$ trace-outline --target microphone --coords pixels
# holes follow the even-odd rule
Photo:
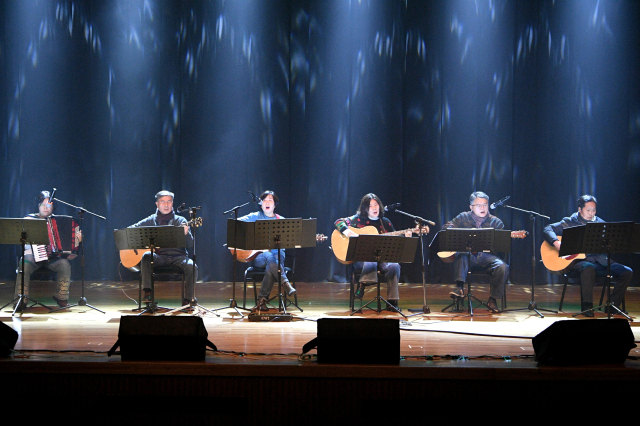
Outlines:
[[[180,214],[184,212],[190,210],[184,206],[186,206],[186,203],[183,203],[178,207],[177,212],[179,214]]]
[[[57,188],[53,188],[53,190],[49,198],[49,204],[50,202],[51,204],[54,199],[55,194],[57,190]]]
[[[490,205],[490,209],[495,209],[498,207],[503,205],[510,197],[511,196],[507,196],[502,199],[498,201],[493,203]]]
[[[394,211],[399,207],[401,206],[401,203],[395,203],[390,205],[389,205],[384,208],[384,211],[387,212]]]
[[[252,200],[252,202],[256,202],[256,203],[260,204],[259,202],[259,198],[254,194],[250,191],[247,191],[247,193],[251,196]]]

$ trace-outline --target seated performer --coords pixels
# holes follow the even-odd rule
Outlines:
[[[345,218],[341,218],[335,221],[335,227],[344,235],[350,237],[357,237],[360,235],[348,227],[363,228],[367,226],[372,226],[376,228],[380,234],[396,231],[395,230],[390,220],[384,217],[384,206],[378,196],[372,193],[364,195],[361,200],[360,205],[355,215]],[[387,283],[387,301],[400,312],[401,310],[398,306],[399,295],[398,284],[400,273],[400,265],[397,263],[380,263],[380,269],[385,272]],[[354,298],[362,299],[366,285],[377,283],[378,279],[377,274],[377,268],[378,264],[375,262],[358,262],[353,266],[357,268],[362,268],[362,272],[360,276],[360,281],[354,294]],[[412,230],[406,230],[405,236],[410,237],[412,234]],[[388,311],[395,311],[393,308],[387,307]],[[424,231],[428,233],[428,226]]]
[[[264,311],[268,310],[267,303],[274,284],[278,279],[278,252],[276,248],[260,253],[250,262],[253,267],[265,269],[265,273],[260,290],[258,294],[258,305],[253,309]],[[275,208],[279,205],[279,200],[277,196],[273,191],[267,190],[262,193],[258,198],[261,211],[251,213],[238,219],[247,222],[254,222],[258,220],[283,219],[283,217],[275,213]],[[281,248],[280,252],[281,266],[280,264],[282,285],[288,295],[292,295],[297,291],[290,283],[284,271],[285,250]]]
[[[184,273],[185,283],[185,293],[181,304],[184,306],[188,305],[194,297],[194,283],[197,278],[197,267],[188,256],[188,252],[186,248],[160,248],[155,251],[153,261],[155,267],[161,267],[165,266],[178,267]],[[155,195],[157,212],[129,227],[154,226],[160,226],[165,225],[183,227],[186,238],[187,247],[193,247],[193,239],[188,222],[184,217],[176,214],[173,209],[174,193],[164,190],[159,192]],[[151,286],[151,252],[146,252],[141,259],[141,270],[142,282],[144,293],[143,302],[151,302],[151,293],[154,289]]]
[[[584,315],[590,317],[594,316],[593,311],[589,311],[593,306],[593,288],[596,276],[606,277],[607,269],[607,258],[605,254],[587,254],[585,259],[572,262],[564,271],[570,277],[580,276],[582,299],[582,311],[588,311]],[[546,226],[543,231],[543,236],[545,240],[559,251],[561,246],[558,236],[562,236],[563,229],[576,226],[585,225],[590,222],[605,222],[600,218],[596,216],[597,199],[591,195],[583,195],[577,200],[578,212],[574,213],[569,217],[565,217],[559,222]],[[627,287],[632,279],[633,271],[628,267],[612,261],[610,266],[613,281],[615,281],[615,286],[611,294],[611,302],[620,309]],[[613,308],[612,314],[618,313]]]
[[[502,298],[505,284],[509,273],[509,266],[493,253],[471,253],[457,252],[454,258],[454,276],[457,286],[456,290],[450,293],[453,297],[464,297],[464,286],[468,271],[491,271],[490,286],[490,296],[486,305],[491,312],[498,313],[497,300]],[[470,211],[463,212],[444,225],[442,229],[453,228],[485,228],[504,229],[503,221],[489,213],[489,196],[483,192],[477,191],[470,195]]]
[[[41,191],[36,198],[36,202],[38,209],[38,213],[26,215],[27,218],[43,219],[47,219],[48,230],[50,243],[46,248],[48,259],[40,262],[36,263],[31,245],[25,246],[24,270],[24,296],[28,297],[29,291],[30,275],[40,267],[45,267],[55,272],[57,276],[57,288],[53,298],[59,307],[68,307],[68,302],[71,270],[71,266],[69,261],[75,258],[76,254],[63,255],[56,253],[55,247],[60,245],[54,243],[57,237],[58,243],[57,229],[53,228],[50,218],[54,217],[53,212],[54,206],[53,201],[50,201],[50,193],[47,191]],[[15,290],[15,296],[19,297],[21,287],[22,275],[19,271],[23,264],[21,259],[17,276]],[[22,299],[21,306],[18,306],[18,310],[24,310],[26,307],[26,300]],[[75,240],[79,242],[82,239],[79,230],[75,236]]]

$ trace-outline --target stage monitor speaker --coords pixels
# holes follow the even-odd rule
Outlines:
[[[19,335],[13,328],[7,325],[0,321],[0,356],[5,357],[10,356],[13,350],[18,339]]]
[[[566,320],[556,322],[533,338],[533,345],[537,361],[541,363],[562,365],[595,364],[605,364],[624,363],[631,349],[635,347],[634,336],[627,319],[600,319],[598,320]]]
[[[162,360],[195,361],[204,360],[206,353],[206,345],[217,351],[217,348],[207,339],[208,335],[201,317],[166,316],[121,316],[118,340],[109,352],[109,356],[113,354],[119,345],[122,361],[139,360]]]
[[[306,344],[303,348],[303,353],[316,347],[318,362],[330,364],[387,364],[398,365],[400,360],[400,336],[399,321],[395,319],[352,319],[322,318],[317,321],[317,338]]]

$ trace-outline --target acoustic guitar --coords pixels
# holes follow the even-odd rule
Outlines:
[[[351,261],[346,261],[346,257],[349,243],[349,238],[336,229],[333,232],[331,238],[332,249],[334,254],[339,262],[345,264],[351,264],[355,262]],[[377,228],[373,226],[368,226],[361,228],[355,228],[350,226],[347,228],[360,235],[378,235],[379,233]],[[415,232],[415,228],[389,232],[383,234],[388,236],[399,235],[404,235],[406,231],[411,231]],[[423,233],[428,233],[426,226],[420,231]]]
[[[145,253],[150,252],[150,250],[146,249],[129,249],[127,250],[120,250],[120,257],[122,265],[127,268],[131,268],[134,267],[140,263],[142,258]],[[202,225],[203,217],[198,217],[191,221],[187,222],[188,226],[198,227]]]
[[[560,271],[566,269],[574,260],[585,259],[587,255],[583,253],[560,257],[557,249],[552,245],[545,241],[543,241],[540,250],[542,262],[547,269],[551,271]],[[561,241],[563,237],[556,237]]]
[[[269,249],[263,250],[245,250],[239,249],[235,250],[234,248],[230,247],[228,248],[233,256],[234,251],[236,251],[237,260],[241,262],[246,263],[253,260],[261,253],[270,251]],[[327,240],[326,236],[322,234],[316,234],[316,242],[321,242]]]
[[[455,254],[458,252],[446,251],[442,251],[444,252],[439,252],[437,253],[438,257],[440,257],[443,262],[448,263],[452,263],[455,259]],[[528,232],[524,230],[520,230],[518,231],[511,231],[511,238],[525,238],[528,234]]]

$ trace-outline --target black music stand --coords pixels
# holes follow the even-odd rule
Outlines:
[[[351,262],[376,262],[378,271],[380,263],[413,263],[419,238],[400,236],[376,235],[360,235],[359,237],[350,238],[345,260]],[[372,302],[377,302],[377,309],[372,309],[379,313],[382,312],[381,301],[385,301],[386,305],[407,319],[403,313],[380,295],[380,286],[378,282],[377,291],[377,296],[358,309],[354,309],[350,315],[354,314],[357,312],[362,313],[362,309],[367,308]]]
[[[607,277],[606,281],[607,291],[607,299],[604,304],[573,315],[574,317],[604,307],[608,318],[611,318],[611,308],[615,309],[618,313],[626,317],[628,321],[633,321],[630,317],[611,302],[611,273],[610,269],[611,263],[611,253],[618,253],[625,254],[639,251],[640,237],[637,224],[630,222],[602,222],[598,223],[589,223],[584,226],[578,226],[564,229],[559,255],[564,256],[581,253],[600,254],[607,254]]]
[[[228,219],[228,229],[232,226],[236,229],[235,234],[227,232],[227,243],[229,247],[245,250],[265,250],[278,249],[278,292],[279,306],[278,310],[282,312],[278,317],[279,322],[286,318],[292,318],[287,313],[285,300],[289,300],[282,293],[282,279],[281,254],[280,249],[293,248],[316,247],[317,219],[306,219],[294,218],[288,219],[258,220],[254,222],[247,222],[239,221],[232,223],[232,219]],[[257,315],[264,315],[258,310]]]
[[[114,230],[114,237],[117,250],[137,250],[142,249],[151,251],[151,302],[147,302],[147,308],[137,315],[139,316],[147,312],[153,313],[160,309],[171,311],[171,308],[157,306],[155,299],[155,291],[153,270],[154,266],[154,253],[157,248],[186,248],[186,241],[184,231],[182,226],[141,226]]]
[[[10,304],[15,303],[12,315],[13,317],[23,301],[27,307],[29,301],[34,302],[31,306],[24,309],[29,309],[36,305],[40,305],[50,310],[53,309],[24,294],[24,280],[25,244],[36,244],[45,245],[49,244],[49,240],[46,220],[42,219],[29,219],[23,218],[19,219],[9,218],[0,218],[0,244],[20,244],[22,249],[21,272],[21,290],[19,295],[11,301],[0,308],[0,311]]]
[[[510,253],[511,249],[511,231],[505,230],[497,230],[493,228],[448,228],[438,232],[435,237],[430,246],[436,252],[448,251],[455,252],[466,252],[470,259],[471,252],[497,252]],[[488,308],[486,304],[472,294],[471,289],[469,284],[466,297],[468,302],[467,310],[472,317],[473,313],[472,298],[480,304],[477,306],[484,306]],[[459,304],[455,299],[451,304],[444,308],[442,312]]]

